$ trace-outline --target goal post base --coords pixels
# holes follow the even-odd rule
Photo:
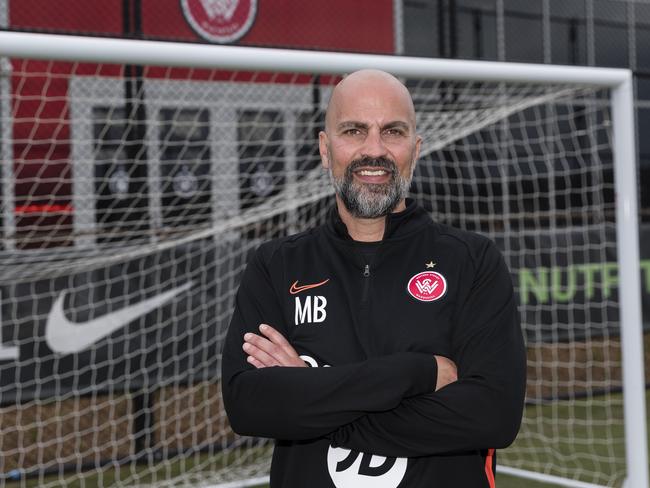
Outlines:
[[[497,466],[496,475],[505,474],[520,478],[527,479],[570,488],[607,488],[603,485],[600,485],[564,478],[558,476],[534,472],[506,466]]]

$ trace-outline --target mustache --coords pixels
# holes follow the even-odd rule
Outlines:
[[[363,167],[375,167],[384,169],[390,171],[394,176],[397,172],[397,167],[394,161],[387,157],[380,157],[376,158],[368,157],[362,157],[351,162],[346,171],[347,174],[351,176],[353,172]]]

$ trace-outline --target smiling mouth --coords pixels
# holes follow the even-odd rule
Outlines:
[[[364,183],[377,184],[382,184],[387,182],[391,178],[393,173],[390,169],[373,167],[364,167],[353,171],[354,177]]]
[[[389,173],[387,171],[383,169],[376,169],[372,170],[368,169],[364,169],[356,172],[355,173],[360,175],[363,176],[383,176]]]

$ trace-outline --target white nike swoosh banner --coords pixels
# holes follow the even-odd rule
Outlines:
[[[64,312],[64,304],[66,292],[62,293],[53,304],[47,319],[45,332],[47,345],[53,352],[65,354],[77,353],[83,350],[140,317],[145,315],[166,303],[179,294],[187,290],[192,286],[192,281],[181,286],[134,304],[85,322],[75,323],[67,319]]]

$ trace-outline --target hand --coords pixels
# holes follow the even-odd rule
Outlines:
[[[252,333],[248,333],[244,335],[244,339],[243,350],[248,354],[247,361],[258,369],[273,366],[302,367],[307,367],[306,363],[301,359],[296,351],[284,337],[284,336],[272,327],[266,324],[261,324],[259,328],[261,332],[265,337]]]
[[[453,382],[457,381],[457,367],[453,361],[443,356],[436,355],[435,357],[437,364],[437,376],[436,391]]]

